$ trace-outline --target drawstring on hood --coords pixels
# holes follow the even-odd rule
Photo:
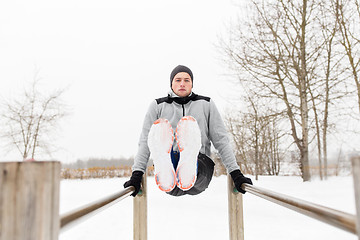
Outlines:
[[[187,104],[190,100],[194,100],[196,97],[198,95],[192,92],[191,92],[189,96],[185,97],[180,97],[177,95],[172,91],[170,93],[169,91],[166,102],[169,103],[175,102],[179,104]]]
[[[192,91],[189,96],[185,97],[180,97],[177,95],[172,91],[168,94],[166,101],[168,103],[176,102],[177,103],[181,105],[182,105],[183,112],[183,116],[185,116],[185,109],[184,105],[188,103],[189,101],[194,100],[197,96],[197,94],[194,94]]]

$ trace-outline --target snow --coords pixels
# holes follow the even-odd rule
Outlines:
[[[154,240],[169,239],[173,240],[180,239],[229,239],[226,176],[214,177],[208,189],[200,195],[192,196],[172,197],[158,190],[153,177],[148,177],[148,240]],[[333,240],[356,240],[357,236],[344,231],[285,208],[246,192],[244,196],[244,208],[245,240],[273,239],[280,240],[299,239],[316,240],[320,239]],[[352,177],[333,177],[325,181],[316,180],[304,183],[300,177],[281,176],[281,177],[263,176],[257,181],[252,178],[255,185],[288,195],[346,212],[356,214]],[[101,212],[61,234],[58,240],[133,239],[132,221],[132,196]],[[119,178],[115,179],[87,180],[61,180],[60,214],[68,211],[115,192],[122,188],[126,178]]]

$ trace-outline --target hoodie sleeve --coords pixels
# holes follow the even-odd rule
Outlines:
[[[141,171],[145,173],[146,171],[147,164],[150,156],[150,153],[147,142],[149,132],[152,125],[154,121],[158,119],[157,106],[157,104],[155,100],[150,104],[150,105],[144,119],[143,126],[138,145],[138,151],[134,159],[134,164],[132,167],[132,171]]]
[[[219,112],[214,102],[210,99],[210,103],[209,126],[209,137],[215,148],[219,153],[222,161],[227,170],[228,174],[235,170],[240,169],[237,163],[228,135],[226,128]]]

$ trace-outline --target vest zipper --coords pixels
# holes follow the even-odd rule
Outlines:
[[[184,104],[182,104],[183,114],[183,118],[185,115],[185,109]]]

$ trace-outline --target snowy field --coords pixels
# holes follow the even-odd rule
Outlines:
[[[153,177],[148,177],[148,240],[204,239],[208,240],[217,239],[229,239],[226,182],[226,176],[213,178],[209,188],[203,193],[197,196],[172,197],[158,190]],[[292,211],[250,194],[246,193],[244,197],[244,208],[245,240],[263,240],[267,239],[286,240],[298,239],[315,240],[325,239],[330,240],[356,240],[357,236]],[[252,181],[257,185],[268,189],[350,213],[355,214],[355,204],[352,177],[334,177],[326,181],[315,180],[308,183],[303,183],[300,177],[260,177],[259,181]],[[59,240],[93,240],[132,239],[132,197],[129,197],[61,234]],[[122,188],[122,184],[128,179],[122,178],[116,179],[90,180],[62,180],[61,187],[60,213],[64,213],[82,205],[115,192]]]

